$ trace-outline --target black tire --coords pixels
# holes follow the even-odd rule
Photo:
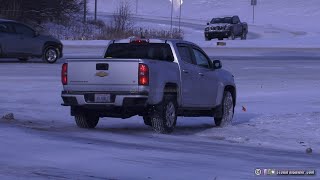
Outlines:
[[[235,40],[235,38],[236,38],[234,33],[233,30],[232,30],[229,37],[231,40]]]
[[[230,125],[231,125],[234,113],[234,100],[232,95],[230,91],[225,91],[224,94],[222,102],[222,117],[214,117],[215,125],[219,127],[224,127]]]
[[[143,116],[144,124],[148,126],[152,126],[151,118],[148,116]]]
[[[85,112],[80,112],[75,115],[75,121],[78,127],[81,128],[92,129],[96,127],[99,121],[99,116],[98,116],[93,113]]]
[[[177,117],[177,105],[176,96],[172,95],[165,95],[165,96],[162,102],[158,105],[156,105],[151,113],[151,120],[152,126],[155,132],[163,134],[167,134],[173,132],[174,129],[176,125]]]
[[[46,47],[43,53],[43,60],[48,63],[52,64],[56,62],[59,58],[59,50],[56,48],[52,46],[47,46],[49,47]]]
[[[22,57],[17,59],[21,62],[27,62],[29,59],[30,58]]]
[[[243,32],[242,37],[241,35],[241,40],[246,40],[247,38],[247,33]]]

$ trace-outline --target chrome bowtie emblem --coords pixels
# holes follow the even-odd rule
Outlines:
[[[105,77],[109,75],[107,72],[99,71],[101,72],[98,72],[94,75],[100,77]]]

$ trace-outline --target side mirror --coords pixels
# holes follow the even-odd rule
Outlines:
[[[210,25],[209,21],[207,24],[208,25]]]
[[[222,68],[222,64],[220,60],[213,60],[213,69],[221,69]]]

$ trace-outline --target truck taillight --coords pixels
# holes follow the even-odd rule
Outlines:
[[[138,77],[139,85],[148,86],[149,84],[149,69],[147,65],[145,64],[140,63],[139,66]]]
[[[65,62],[62,66],[61,77],[61,81],[63,85],[67,85],[68,81],[68,73],[67,75],[68,71],[68,64],[66,63]]]

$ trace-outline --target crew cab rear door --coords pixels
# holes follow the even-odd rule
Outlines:
[[[236,36],[237,36],[241,35],[242,31],[242,25],[238,16],[233,16],[232,21],[234,29],[234,32]]]
[[[195,66],[196,74],[196,79],[197,79],[194,83],[195,88],[196,86],[196,91],[198,95],[196,100],[195,98],[195,100],[199,107],[214,107],[215,105],[217,96],[218,80],[216,73],[217,72],[213,70],[209,57],[198,47],[194,46],[192,46],[192,52],[194,60],[196,63],[196,68]]]
[[[17,35],[14,31],[13,26],[8,22],[4,22],[0,23],[0,42],[2,53],[3,53],[10,56],[10,55],[18,53],[19,51],[16,46],[19,39],[19,35]]]
[[[17,42],[16,41],[16,46],[18,49],[20,54],[33,55],[40,55],[42,52],[43,44],[42,40],[37,38],[34,30],[27,26],[23,24],[17,23],[12,23],[13,26],[15,30],[15,32],[19,38]]]
[[[197,101],[199,94],[197,93],[195,84],[197,80],[197,74],[195,68],[195,63],[193,60],[191,50],[189,45],[185,44],[177,44],[178,51],[180,56],[180,61],[179,61],[181,77],[181,96],[182,106],[185,107],[196,107],[197,105]]]

